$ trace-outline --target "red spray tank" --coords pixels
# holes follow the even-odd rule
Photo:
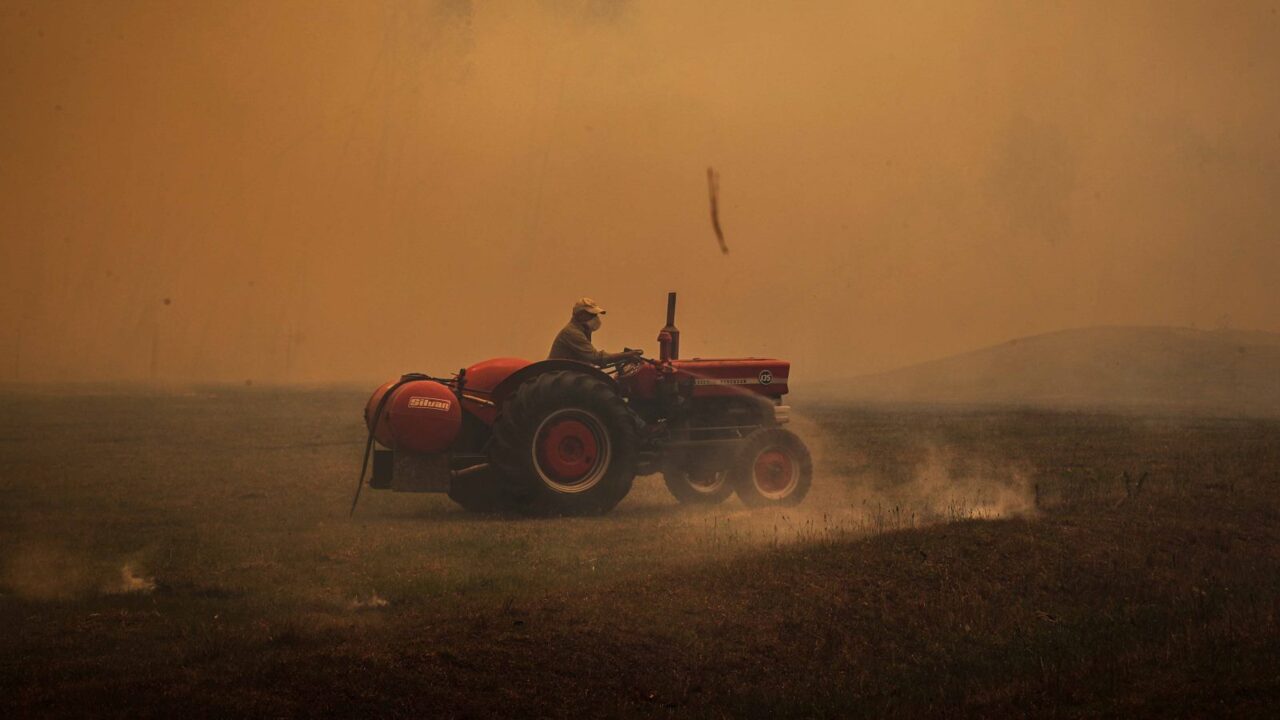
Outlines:
[[[428,380],[416,380],[402,384],[393,390],[398,381],[389,382],[377,389],[366,404],[365,420],[379,443],[388,448],[421,453],[437,453],[445,451],[457,436],[461,426],[461,409],[453,390],[440,383]],[[393,393],[385,404],[375,427],[373,423],[373,415],[389,389]]]

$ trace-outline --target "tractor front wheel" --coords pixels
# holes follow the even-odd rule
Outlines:
[[[506,401],[494,425],[489,456],[500,471],[518,510],[533,515],[590,515],[608,512],[630,491],[637,467],[637,425],[624,401],[610,384],[583,372],[557,371],[541,374],[521,384]]]
[[[801,502],[809,490],[812,482],[812,461],[808,449],[799,437],[785,429],[774,427],[757,430],[746,438],[731,471],[731,481],[740,499],[749,507],[794,506]]]

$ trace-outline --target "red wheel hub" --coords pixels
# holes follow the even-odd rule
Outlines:
[[[795,472],[793,460],[789,454],[780,450],[772,449],[761,453],[757,458],[753,468],[756,485],[762,491],[768,493],[780,493],[785,491],[792,485]]]
[[[540,436],[538,449],[540,465],[547,471],[556,476],[557,480],[567,482],[581,480],[593,468],[599,452],[595,436],[587,425],[577,419],[564,419],[543,430]]]

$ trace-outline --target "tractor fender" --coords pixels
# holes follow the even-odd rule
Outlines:
[[[507,396],[527,380],[544,373],[554,371],[570,371],[581,372],[605,381],[612,387],[616,387],[616,382],[614,378],[593,365],[573,360],[561,359],[548,359],[530,364],[518,370],[507,377],[495,387],[491,396],[491,400],[500,407]]]

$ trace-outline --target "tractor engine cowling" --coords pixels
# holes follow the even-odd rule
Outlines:
[[[724,359],[696,359],[671,361],[679,382],[692,382],[694,398],[740,396],[745,393],[773,398],[779,398],[788,393],[790,363],[784,360],[756,358]]]
[[[373,416],[387,391],[396,385],[396,381],[386,383],[375,391],[366,405],[364,416],[377,441],[387,448],[420,453],[439,453],[448,449],[458,435],[461,425],[461,411],[456,396],[450,388],[434,381],[418,380],[406,383],[395,389],[383,409],[381,417],[373,427]]]

